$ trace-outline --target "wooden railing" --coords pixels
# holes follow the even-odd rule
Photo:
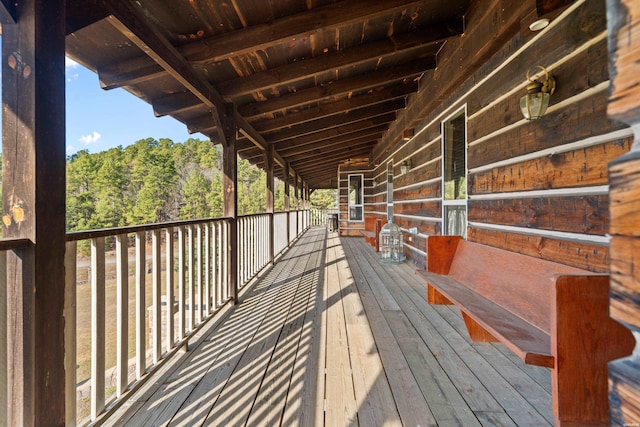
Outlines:
[[[171,356],[187,344],[188,340],[231,299],[232,292],[226,271],[228,267],[229,228],[236,224],[238,233],[237,257],[238,261],[237,284],[239,290],[256,277],[307,228],[311,218],[308,211],[242,216],[235,221],[224,218],[67,233],[66,267],[65,348],[67,426],[99,422],[120,405],[136,390]]]

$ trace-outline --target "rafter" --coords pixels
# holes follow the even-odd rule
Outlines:
[[[338,2],[322,7],[278,19],[268,24],[258,25],[201,40],[178,48],[181,55],[191,62],[216,62],[242,55],[258,50],[262,50],[309,36],[322,30],[328,31],[366,19],[373,19],[380,16],[423,4],[424,0],[359,0],[361,1]],[[137,57],[104,69],[103,73],[112,74],[111,70],[117,70],[131,80],[127,85],[161,76],[164,70],[153,62],[144,57]]]
[[[164,36],[142,13],[133,2],[126,2],[118,0],[102,0],[103,5],[113,15],[108,18],[112,25],[135,44],[152,59],[199,99],[203,103],[211,109],[211,113],[214,120],[218,135],[221,141],[227,140],[225,133],[232,131],[227,129],[224,115],[227,110],[227,104],[220,95],[204,78],[200,76],[168,40]]]
[[[375,62],[385,64],[389,57],[397,56],[400,52],[411,54],[413,60],[430,55],[435,55],[445,40],[453,35],[446,25],[437,28],[397,35],[392,37],[368,43],[351,48],[328,53],[265,71],[245,77],[241,77],[227,81],[220,88],[221,94],[229,99],[240,96],[262,91],[268,91],[277,87],[295,83],[301,79],[316,77],[328,71],[338,71],[347,67],[351,68],[367,62]]]
[[[383,133],[387,130],[387,125],[383,124],[371,127],[359,123],[355,126],[349,125],[341,128],[339,133],[334,132],[330,135],[324,132],[325,137],[319,140],[301,141],[300,139],[296,139],[278,144],[277,147],[279,152],[286,156],[293,151],[300,151],[312,147],[317,143],[328,144],[340,144],[349,143],[351,140]]]
[[[326,140],[319,146],[329,148],[355,144],[366,141],[379,141],[383,134],[382,132],[364,132],[362,133],[354,133],[344,137]],[[285,151],[285,150],[278,151],[285,157],[294,156],[310,152],[315,152],[318,148],[319,144],[309,144],[301,146],[297,146]]]
[[[267,114],[286,109],[301,106],[313,102],[325,101],[337,96],[341,96],[354,92],[372,89],[408,79],[413,80],[427,70],[435,68],[437,59],[433,56],[404,64],[382,69],[363,75],[359,75],[338,80],[315,87],[286,94],[261,102],[254,103],[238,106],[238,113],[247,118],[260,117],[266,118]]]
[[[417,91],[418,87],[417,81],[412,83],[392,86],[378,90],[371,90],[367,93],[344,99],[340,101],[324,104],[298,111],[289,113],[277,118],[259,120],[252,123],[253,127],[260,132],[271,131],[336,115],[344,112],[374,105],[390,100],[402,97]]]
[[[385,116],[395,111],[406,107],[404,98],[389,101],[379,104],[327,117],[298,125],[293,126],[289,128],[265,134],[265,139],[271,142],[278,142],[337,127],[367,119],[373,124],[384,123],[387,118],[383,117],[380,122],[376,120],[378,116]]]

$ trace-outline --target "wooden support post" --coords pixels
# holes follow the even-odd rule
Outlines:
[[[65,425],[64,315],[65,276],[64,269],[65,239],[65,39],[65,0],[26,0],[15,3],[3,2],[5,11],[8,4],[17,23],[4,22],[2,27],[3,171],[3,237],[30,239],[28,248],[7,252],[7,377],[8,393],[7,424],[39,426]]]
[[[235,113],[233,105],[228,105],[224,120],[229,131],[225,132],[225,141],[222,145],[223,149],[223,168],[224,216],[230,219],[230,224],[228,238],[228,249],[227,276],[229,281],[230,297],[234,300],[234,304],[238,302],[238,263],[237,256],[238,252],[237,209],[237,158],[236,135],[235,131],[230,131],[231,127],[235,129]]]
[[[266,213],[269,214],[268,248],[268,260],[272,265],[274,262],[274,198],[275,178],[274,180],[275,172],[275,163],[274,158],[275,150],[273,145],[270,145],[268,150],[264,152],[266,175]]]
[[[611,77],[608,112],[610,118],[622,121],[632,126],[635,134],[635,140],[631,152],[609,164],[610,202],[610,270],[611,274],[610,293],[610,315],[633,331],[636,340],[636,348],[632,356],[610,363],[608,367],[609,381],[610,425],[632,425],[639,422],[640,406],[640,220],[640,44],[631,42],[640,29],[640,10],[636,0],[608,0],[607,4],[609,60]]]

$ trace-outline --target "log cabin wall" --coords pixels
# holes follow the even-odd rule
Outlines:
[[[609,207],[607,163],[630,150],[633,134],[627,125],[606,117],[607,93],[609,85],[606,11],[605,0],[576,1],[552,14],[551,24],[542,31],[532,33],[527,26],[539,17],[535,1],[477,1],[465,19],[466,27],[464,36],[447,43],[438,56],[438,68],[422,77],[420,92],[409,99],[407,105],[379,146],[374,173],[372,213],[384,214],[386,201],[384,189],[387,163],[392,158],[395,166],[394,221],[404,229],[406,254],[420,267],[424,267],[426,236],[442,233],[442,122],[458,111],[466,111],[468,186],[468,239],[474,241],[602,273],[609,270]],[[546,115],[538,121],[526,121],[519,110],[519,100],[526,93],[527,71],[535,74],[537,65],[545,66],[558,82]],[[414,128],[415,136],[407,142],[399,142],[403,129]],[[411,171],[401,176],[398,166],[407,159],[411,166]],[[407,233],[413,227],[418,233]]]
[[[609,364],[610,402],[612,425],[637,425],[640,421],[640,267],[640,214],[640,3],[636,0],[609,0],[607,4],[608,10],[610,72],[611,78],[608,112],[610,117],[623,121],[634,127],[635,139],[631,152],[610,163],[609,170],[610,181],[611,241],[611,256],[610,267],[611,277],[610,310],[611,316],[631,329],[636,337],[637,345],[633,356]]]

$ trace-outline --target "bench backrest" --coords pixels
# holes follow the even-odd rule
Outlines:
[[[364,223],[365,230],[371,232],[375,231],[376,222],[376,218],[372,216],[365,216]]]
[[[463,240],[457,240],[457,246],[452,247],[450,264],[448,275],[511,312],[533,324],[544,331],[550,332],[550,312],[552,304],[552,296],[555,291],[555,284],[559,276],[581,276],[597,274],[585,270],[497,248]]]

